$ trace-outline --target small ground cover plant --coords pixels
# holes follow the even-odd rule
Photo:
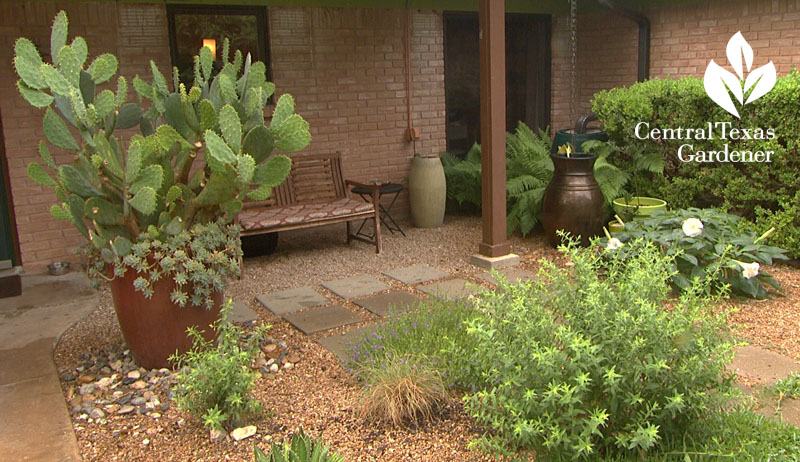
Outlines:
[[[396,427],[403,427],[407,426],[418,427],[422,424],[434,420],[436,413],[448,400],[448,394],[440,372],[430,366],[421,358],[389,352],[386,357],[386,361],[378,367],[366,367],[357,374],[365,380],[365,386],[359,398],[358,410],[361,417],[371,422],[382,424],[390,424]]]
[[[233,304],[230,298],[221,309],[221,319],[212,325],[218,336],[216,345],[204,339],[196,329],[190,327],[189,332],[193,342],[193,349],[181,356],[174,355],[170,358],[180,369],[175,397],[179,409],[188,412],[200,420],[209,429],[228,430],[238,426],[261,410],[261,403],[250,395],[258,375],[250,366],[257,353],[258,347],[269,326],[265,324],[246,337],[243,330],[228,320],[228,314]]]
[[[775,260],[787,260],[784,249],[767,245],[763,242],[769,234],[760,236],[742,226],[741,218],[715,209],[689,208],[669,211],[658,211],[647,217],[641,217],[625,223],[625,231],[615,234],[615,242],[608,241],[605,245],[615,249],[617,258],[628,259],[634,257],[637,249],[626,247],[625,243],[638,239],[644,239],[653,243],[667,255],[674,257],[672,283],[680,289],[689,290],[694,279],[710,279],[713,287],[718,289],[727,284],[735,294],[761,299],[767,297],[766,285],[781,291],[780,285],[760,265],[772,265]]]
[[[329,447],[323,443],[321,439],[311,439],[301,429],[293,436],[291,442],[286,444],[273,444],[268,457],[260,448],[255,447],[255,462],[344,462],[344,458],[333,451],[329,453]]]

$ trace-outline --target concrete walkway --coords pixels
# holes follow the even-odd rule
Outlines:
[[[0,407],[3,411],[0,421],[0,453],[4,462],[81,462],[75,436],[60,384],[58,373],[52,358],[53,349],[59,337],[67,328],[97,307],[98,302],[96,293],[89,289],[84,273],[74,272],[63,276],[35,275],[22,277],[22,296],[0,299]]]

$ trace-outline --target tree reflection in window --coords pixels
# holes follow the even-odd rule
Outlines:
[[[268,35],[265,9],[261,7],[204,6],[200,5],[194,6],[183,5],[179,6],[167,5],[170,34],[170,43],[172,62],[179,70],[181,82],[189,86],[193,83],[193,58],[203,46],[204,40],[212,40],[216,45],[215,73],[220,70],[223,39],[227,37],[230,42],[231,60],[235,50],[240,50],[245,57],[249,52],[254,60],[264,61],[269,71],[269,56],[267,44]]]

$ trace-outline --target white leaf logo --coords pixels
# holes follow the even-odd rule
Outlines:
[[[775,86],[777,79],[777,73],[772,60],[766,65],[751,71],[754,55],[752,48],[739,31],[727,42],[726,53],[728,60],[736,74],[729,72],[711,60],[704,75],[704,88],[711,99],[721,107],[736,117],[740,118],[737,106],[731,97],[731,93],[741,105],[746,105],[768,93]],[[750,91],[746,101],[743,97]],[[748,74],[745,79],[745,66]]]

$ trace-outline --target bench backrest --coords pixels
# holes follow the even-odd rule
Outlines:
[[[310,204],[326,202],[347,197],[345,185],[342,173],[340,152],[328,154],[309,154],[292,156],[292,166],[291,171],[287,179],[283,184],[286,193],[277,197],[278,205]]]
[[[291,170],[286,180],[272,191],[271,197],[265,201],[247,201],[244,207],[283,206],[322,203],[346,197],[347,193],[341,169],[341,154],[337,152],[329,154],[298,154],[290,156],[292,160]]]

